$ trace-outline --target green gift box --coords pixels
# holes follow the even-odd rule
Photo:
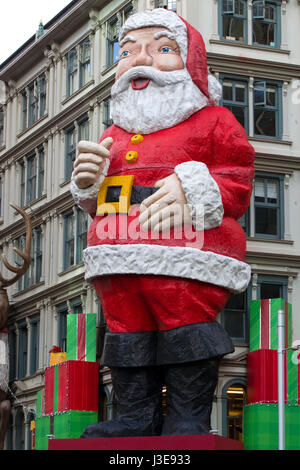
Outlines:
[[[87,426],[94,424],[98,422],[98,412],[78,411],[71,410],[63,413],[60,413],[54,416],[54,439],[73,439],[79,438],[82,433]]]
[[[51,424],[51,417],[49,416],[40,416],[42,417],[37,417],[35,420],[35,450],[48,450],[48,436],[52,433],[50,432]]]
[[[278,405],[269,403],[256,403],[254,404],[245,405],[243,417],[243,432],[244,446],[245,450],[278,450],[279,441],[278,422]],[[300,406],[296,405],[285,405],[285,448],[288,450],[300,450]]]
[[[98,422],[98,412],[80,411],[72,411],[74,410],[52,415],[36,418],[35,425],[35,450],[48,450],[48,441],[49,437],[56,439],[78,439],[86,427],[90,425]]]
[[[285,347],[290,347],[292,344],[292,310],[291,305],[283,299],[278,298],[276,299],[267,299],[250,301],[250,327],[249,352],[260,349],[277,349],[278,345],[277,325],[278,323],[278,310],[283,310],[285,313]]]
[[[40,417],[44,415],[45,407],[45,389],[43,388],[37,392],[36,399],[36,417]]]
[[[67,360],[73,360],[95,362],[96,360],[96,314],[69,314],[67,317]]]

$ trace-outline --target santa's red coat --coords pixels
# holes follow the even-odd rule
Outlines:
[[[137,210],[131,215],[120,214],[116,216],[117,226],[111,225],[117,233],[112,235],[109,226],[104,224],[111,216],[95,216],[89,230],[85,261],[88,272],[87,277],[92,279],[101,301],[110,331],[117,332],[149,331],[159,329],[166,330],[189,324],[213,321],[229,299],[232,283],[238,282],[239,266],[245,261],[246,241],[244,232],[237,220],[244,214],[248,207],[252,190],[254,152],[243,129],[230,111],[222,107],[206,107],[175,127],[143,136],[144,140],[135,146],[130,142],[133,135],[113,125],[103,133],[101,140],[111,136],[114,142],[110,151],[110,165],[107,176],[134,175],[134,185],[153,187],[156,181],[172,174],[176,166],[186,162],[194,161],[204,163],[218,186],[221,195],[224,213],[221,225],[205,231],[203,247],[196,239],[191,245],[184,235],[179,238],[176,231],[171,231],[171,237],[136,237],[129,231],[124,237],[124,227],[137,222]],[[229,263],[233,262],[233,279],[226,279],[231,271],[217,272],[214,256]],[[207,264],[197,275],[197,256],[208,255]],[[135,151],[139,154],[136,163],[128,163],[124,157],[130,151]],[[126,244],[127,263],[117,259]],[[138,261],[143,248],[150,251],[146,260]],[[153,269],[150,254],[154,257],[168,254],[168,258],[163,260],[153,260]],[[107,259],[107,253],[116,254],[115,258]],[[183,253],[180,260],[176,261],[176,253]],[[121,236],[119,224],[123,227]],[[102,231],[104,226],[107,234]]]

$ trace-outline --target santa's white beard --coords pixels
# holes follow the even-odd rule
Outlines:
[[[139,66],[131,69],[121,76],[119,80],[112,86],[112,107],[111,114],[114,124],[131,133],[136,133],[149,134],[164,129],[172,127],[184,121],[208,104],[208,99],[193,82],[187,70],[185,69],[168,72],[163,72],[148,66]],[[149,78],[150,82],[146,89],[139,90],[134,90],[131,84],[132,80],[140,77]]]

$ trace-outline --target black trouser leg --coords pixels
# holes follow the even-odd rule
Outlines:
[[[218,370],[220,358],[212,358],[193,362],[166,366],[165,379],[165,384],[167,388],[166,395],[167,415],[164,421],[162,435],[205,434],[209,433],[210,429],[210,418],[214,393],[218,379]]]
[[[117,418],[111,421],[101,422],[87,427],[81,437],[83,438],[106,437],[119,437],[142,436],[160,435],[162,426],[162,383],[161,368],[157,367],[130,367],[126,368],[116,367],[111,368],[112,379],[117,405]]]

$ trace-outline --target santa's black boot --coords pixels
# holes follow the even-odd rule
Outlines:
[[[159,367],[111,367],[112,381],[116,398],[117,410],[117,418],[111,421],[100,422],[87,427],[80,438],[117,437],[147,436],[160,435],[162,426],[162,379]]]
[[[208,359],[176,365],[167,366],[165,375],[167,415],[164,421],[162,435],[193,435],[206,434],[210,432],[210,418],[214,393],[218,379],[219,358]]]

